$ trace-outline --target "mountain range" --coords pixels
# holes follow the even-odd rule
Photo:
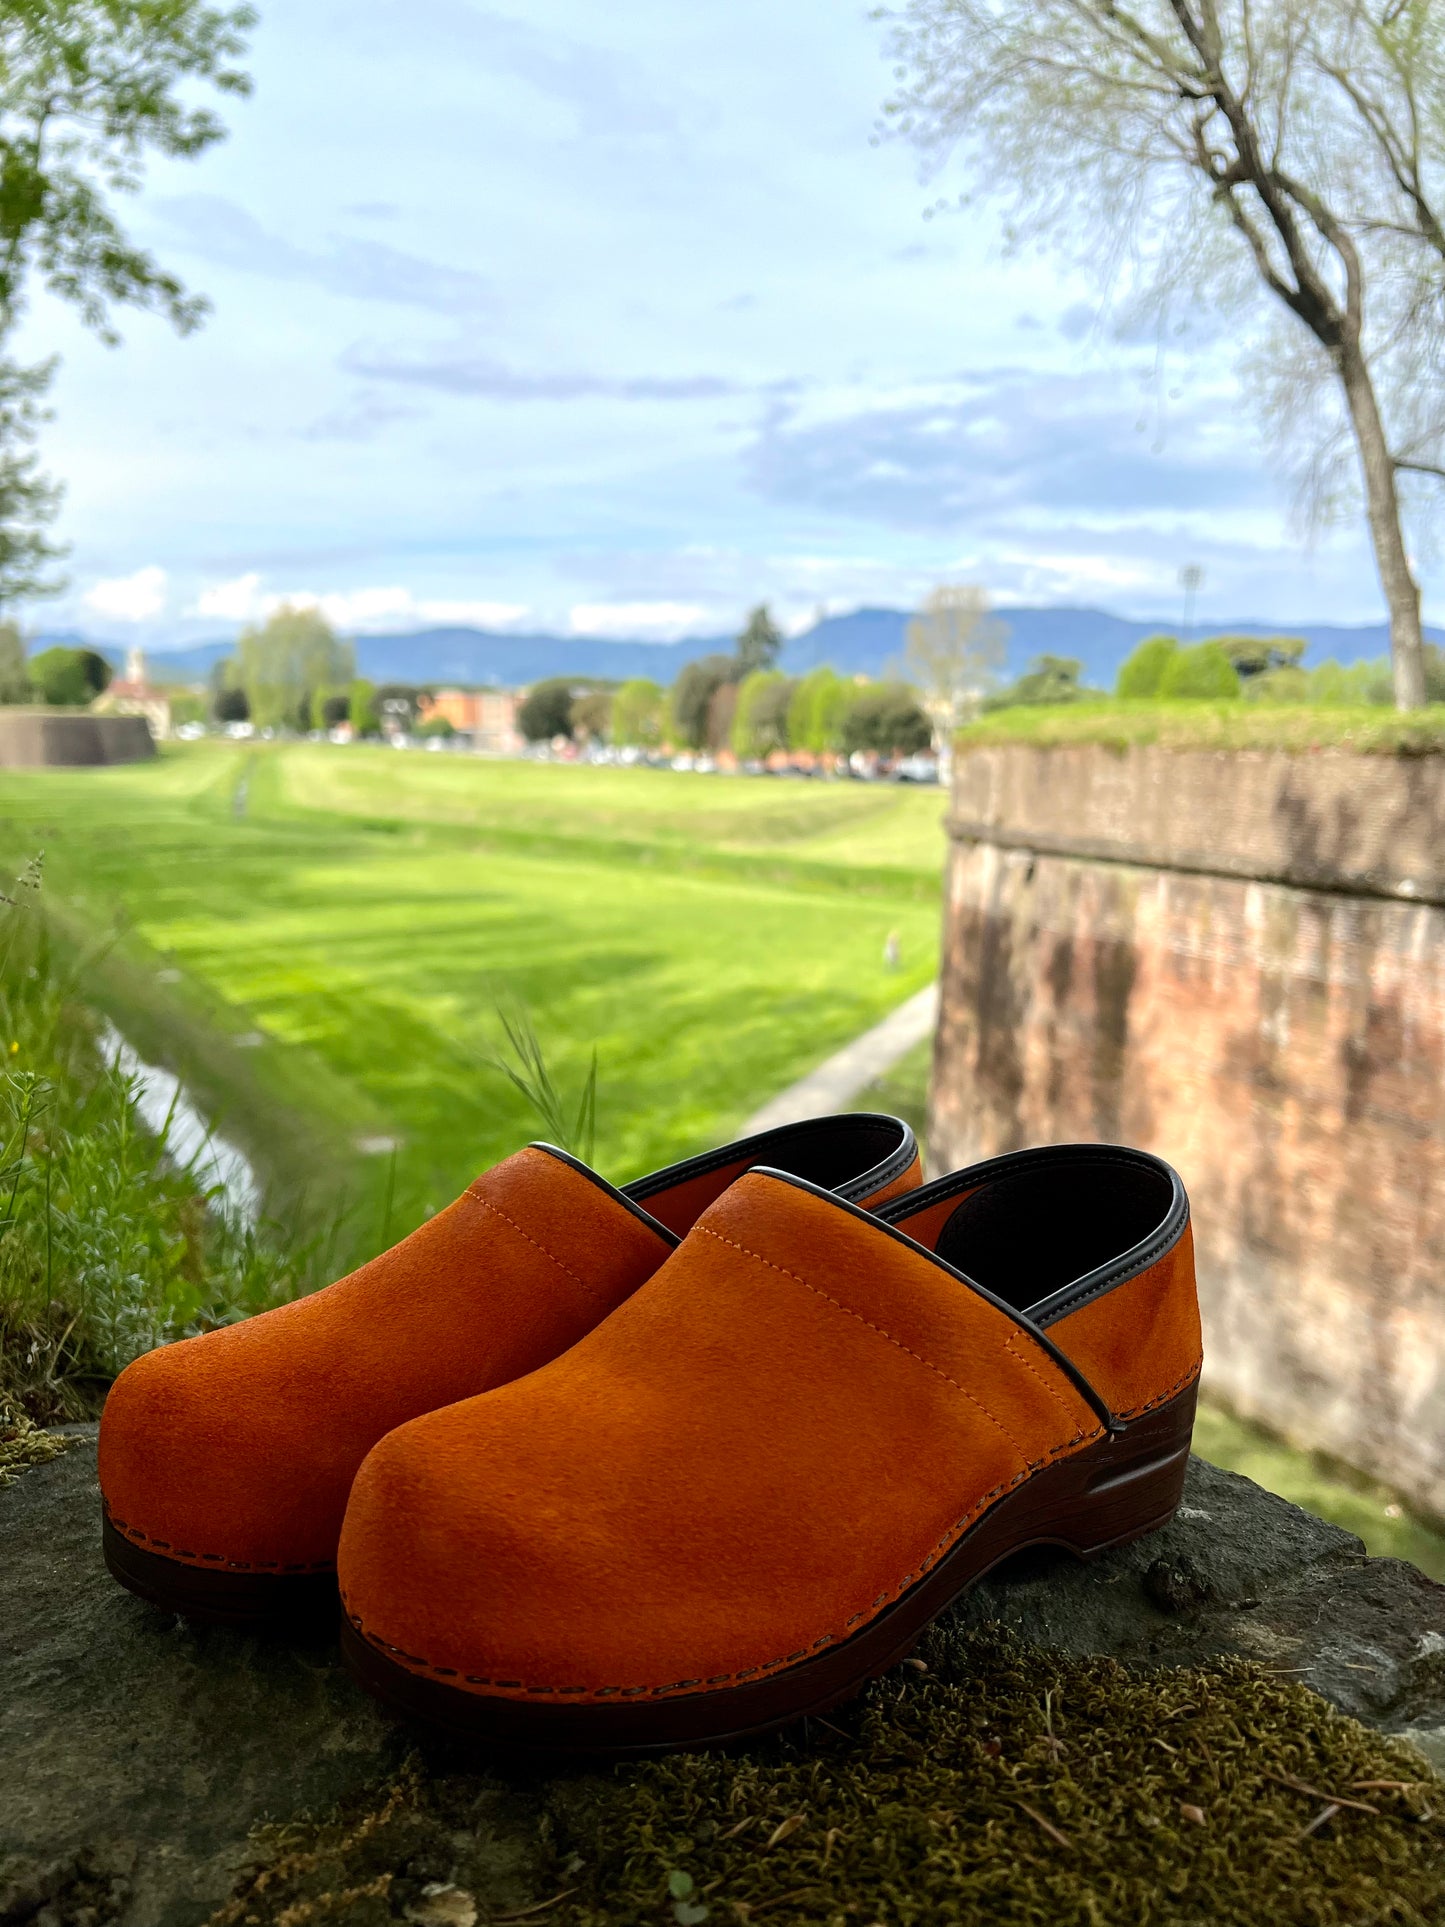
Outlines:
[[[711,652],[730,653],[734,638],[725,636],[659,643],[543,633],[523,634],[449,626],[394,634],[360,635],[354,639],[358,674],[379,683],[516,687],[556,674],[613,681],[644,675],[668,685],[686,662]],[[1178,634],[1177,623],[1132,620],[1087,607],[1015,607],[997,612],[1008,631],[1005,677],[1021,674],[1036,656],[1047,653],[1079,660],[1085,684],[1111,689],[1120,664],[1142,637],[1162,631]],[[902,663],[910,612],[886,608],[861,608],[847,614],[825,617],[786,643],[780,665],[792,675],[826,663],[843,673],[877,676]],[[1196,626],[1194,634],[1290,635],[1307,639],[1306,664],[1333,658],[1345,663],[1388,653],[1388,632],[1383,624],[1351,627],[1319,624],[1275,625],[1244,621]],[[233,640],[218,640],[172,651],[152,650],[147,656],[152,677],[168,682],[201,681],[234,647]],[[39,636],[33,647],[85,641],[77,634]],[[124,652],[105,641],[97,645],[118,666]],[[1427,630],[1430,641],[1445,644],[1445,631]]]

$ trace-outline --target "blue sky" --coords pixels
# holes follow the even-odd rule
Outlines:
[[[790,625],[865,602],[909,606],[938,580],[982,581],[999,602],[1086,602],[1134,615],[1178,616],[1180,566],[1205,567],[1199,619],[1377,621],[1382,609],[1367,549],[1353,528],[1310,547],[1293,529],[1219,342],[1185,340],[1162,364],[1152,341],[1120,342],[1096,320],[1089,287],[1048,259],[1004,260],[988,212],[923,218],[940,193],[908,148],[870,138],[890,78],[880,28],[862,11],[804,0],[697,8],[637,0],[607,10],[548,0],[509,14],[459,0],[294,0],[267,8],[253,44],[254,97],[225,107],[232,138],[197,164],[157,166],[126,212],[135,233],[215,304],[206,328],[183,342],[153,317],[127,317],[122,348],[106,350],[43,296],[27,322],[27,347],[63,355],[44,456],[65,485],[72,588],[32,619],[153,646],[227,632],[284,597],[314,597],[347,630],[446,622],[659,638],[731,628],[746,605],[768,597]]]

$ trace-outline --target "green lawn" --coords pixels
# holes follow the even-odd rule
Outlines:
[[[209,1116],[253,1154],[278,1201],[352,1199],[348,1244],[375,1247],[451,1198],[476,1171],[537,1132],[522,1100],[480,1059],[495,1035],[493,1000],[499,986],[525,998],[563,1084],[577,1085],[594,1044],[599,1058],[599,1164],[619,1180],[726,1137],[750,1111],[930,979],[936,966],[943,799],[937,791],[535,765],[357,748],[193,746],[138,767],[0,774],[0,851],[12,866],[43,847],[51,909],[76,942],[110,945],[88,973],[96,996],[143,1053],[178,1070]],[[902,968],[886,971],[882,951],[890,929],[901,937]],[[394,1173],[389,1156],[357,1145],[398,1140]]]
[[[1445,705],[1433,704],[1403,714],[1379,705],[1286,704],[1259,700],[1122,700],[1101,697],[1072,704],[1019,706],[989,713],[959,733],[959,750],[1016,742],[1047,748],[1095,743],[1116,750],[1154,744],[1173,749],[1249,749],[1303,752],[1325,748],[1341,748],[1368,754],[1433,754],[1445,751]]]

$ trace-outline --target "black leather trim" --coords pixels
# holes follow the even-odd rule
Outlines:
[[[1075,1279],[1027,1309],[1030,1319],[1044,1328],[1151,1267],[1180,1239],[1191,1217],[1188,1199],[1178,1173],[1162,1159],[1131,1147],[1093,1143],[1048,1145],[1002,1155],[944,1176],[878,1208],[877,1216],[886,1223],[913,1215],[948,1197],[977,1190],[997,1179],[1053,1165],[1092,1164],[1148,1170],[1168,1180],[1171,1200],[1157,1229],[1144,1240]]]
[[[798,1121],[734,1141],[638,1179],[622,1187],[623,1196],[640,1201],[732,1164],[744,1162],[752,1166],[784,1151],[788,1144],[813,1137],[835,1136],[854,1131],[881,1135],[885,1129],[897,1135],[897,1146],[880,1161],[836,1189],[839,1196],[852,1200],[872,1195],[907,1171],[919,1153],[914,1131],[904,1120],[878,1113],[845,1113]]]
[[[570,1167],[627,1209],[630,1213],[665,1242],[669,1249],[676,1249],[681,1242],[680,1237],[646,1212],[625,1190],[612,1185],[584,1162],[557,1146],[545,1141],[532,1141],[529,1147],[544,1152]]]
[[[1109,1432],[1120,1428],[1108,1404],[1071,1359],[1045,1333],[1030,1317],[1004,1302],[974,1280],[888,1222],[883,1216],[886,1206],[877,1213],[867,1212],[836,1194],[779,1170],[760,1166],[750,1173],[788,1184],[820,1198],[916,1254],[984,1300],[1031,1338],[1071,1383]],[[920,1194],[916,1191],[907,1195],[912,1199]]]

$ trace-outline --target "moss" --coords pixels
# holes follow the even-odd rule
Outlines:
[[[21,1473],[59,1456],[78,1440],[48,1432],[35,1425],[23,1411],[13,1411],[0,1404],[0,1489],[13,1484]]]
[[[1070,705],[1018,707],[991,713],[959,733],[958,750],[1018,742],[1040,747],[1097,744],[1120,752],[1133,746],[1156,745],[1172,749],[1261,749],[1302,753],[1331,747],[1369,754],[1419,755],[1445,752],[1445,705],[1435,704],[1405,714],[1376,705],[1340,706],[1229,701],[1122,701],[1107,699]]]
[[[484,1884],[464,1815],[476,1808],[475,1782],[413,1770],[348,1817],[260,1837],[260,1861],[212,1927],[296,1927],[324,1916],[358,1922],[534,1919],[568,1927],[816,1922],[838,1927],[944,1922],[1093,1927],[1381,1923],[1417,1927],[1445,1922],[1445,1788],[1416,1753],[1336,1713],[1297,1682],[1244,1662],[1137,1676],[1108,1659],[1075,1660],[1035,1651],[1000,1635],[969,1640],[967,1684],[938,1683],[906,1666],[847,1709],[745,1753],[683,1755],[549,1783],[531,1820],[527,1899]]]

